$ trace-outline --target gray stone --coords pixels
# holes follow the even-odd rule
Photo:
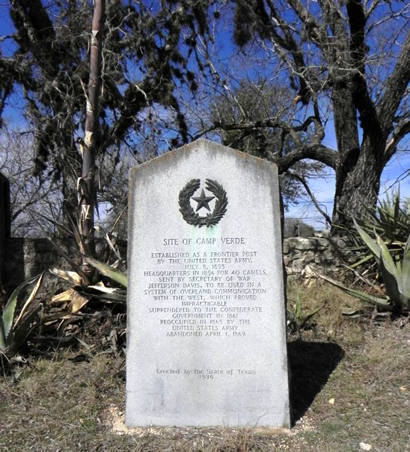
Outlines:
[[[5,267],[4,263],[6,255],[6,242],[10,235],[10,225],[11,221],[10,212],[10,187],[7,178],[0,173],[0,291],[4,283],[4,273]]]
[[[315,257],[315,253],[312,251],[306,251],[303,255],[303,259],[305,264],[307,264],[314,261]]]
[[[200,140],[131,170],[130,174],[128,324],[126,422],[128,426],[165,425],[188,426],[255,426],[290,427],[290,421],[283,279],[277,169],[273,164],[205,140]],[[198,227],[194,223],[207,221],[215,225]],[[192,179],[200,179],[200,187],[195,183]]]
[[[318,249],[323,250],[327,248],[331,245],[328,239],[326,238],[318,238],[317,241],[318,245]]]
[[[291,238],[287,239],[290,247],[295,248],[295,249],[304,251],[306,250],[310,250],[315,248],[315,244],[311,239],[300,237],[293,237],[295,238]]]

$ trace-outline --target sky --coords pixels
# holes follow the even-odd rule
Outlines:
[[[400,188],[402,198],[410,197],[410,137],[406,138],[400,146],[403,150],[396,153],[384,169],[381,180],[380,199]],[[333,205],[334,188],[335,184],[333,170],[327,168],[319,178],[309,179],[309,186],[323,209],[331,216]],[[287,218],[297,218],[311,225],[319,230],[325,228],[324,220],[307,196],[303,196],[296,205],[290,206],[286,214]],[[23,116],[24,106],[20,90],[16,88],[13,94],[8,100],[8,104],[4,112],[4,117],[9,126],[23,128],[26,124]],[[13,27],[8,15],[8,1],[0,0],[0,37],[13,33]],[[330,120],[327,126],[324,144],[336,149],[334,131]],[[3,40],[0,45],[3,56],[11,55],[15,49],[12,40]],[[225,35],[221,35],[221,42],[216,44],[228,54],[231,45]]]
[[[386,195],[391,197],[392,193],[400,190],[401,199],[407,198],[410,207],[410,140],[408,136],[400,146],[403,150],[396,153],[384,168],[381,179],[379,195],[379,199],[385,199]],[[324,174],[319,178],[310,180],[309,185],[311,190],[314,194],[322,209],[328,213],[331,218],[332,213],[335,183],[334,172],[331,168],[326,168]],[[319,231],[326,227],[324,219],[306,195],[300,201],[297,205],[291,206],[285,214],[287,218],[296,218],[312,226]],[[329,130],[326,134],[325,144],[330,147],[336,149],[335,138],[333,131]]]

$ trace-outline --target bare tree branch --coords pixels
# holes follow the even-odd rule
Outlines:
[[[325,219],[326,223],[330,226],[332,223],[331,219],[327,213],[321,208],[316,198],[310,189],[304,177],[301,176],[296,173],[289,171],[288,170],[288,175],[289,175],[299,181],[303,186],[306,191],[306,192],[312,201],[315,207],[318,211]]]
[[[337,153],[332,149],[323,145],[306,145],[281,157],[277,162],[278,167],[280,173],[284,172],[290,168],[291,166],[300,161],[306,159],[312,159],[322,163],[334,169],[336,168],[337,158]]]
[[[402,119],[396,126],[392,133],[390,138],[386,144],[385,151],[385,155],[387,160],[389,160],[396,150],[397,144],[406,134],[410,133],[410,119]]]
[[[384,132],[387,136],[391,129],[394,117],[410,80],[410,30],[402,46],[400,54],[398,55],[396,64],[390,76],[385,83],[385,87],[383,95],[378,104],[377,108],[378,116],[383,126]]]
[[[365,134],[372,137],[375,140],[380,140],[382,133],[375,106],[369,95],[365,74],[365,41],[364,43],[365,33],[366,17],[362,3],[356,0],[349,0],[347,3],[347,8],[350,30],[350,51],[353,66],[352,71],[352,77],[354,84],[354,91],[353,95],[355,104],[360,114],[360,120]],[[378,148],[374,147],[375,152]]]

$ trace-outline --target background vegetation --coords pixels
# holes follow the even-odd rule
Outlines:
[[[25,121],[1,125],[1,169],[12,181],[12,216],[15,234],[47,235],[56,243],[75,242],[79,253],[63,251],[71,270],[55,269],[21,285],[1,302],[0,335],[1,366],[0,445],[1,450],[95,450],[99,449],[140,450],[371,450],[404,451],[408,446],[409,280],[409,210],[397,197],[375,209],[383,168],[404,143],[409,131],[408,84],[410,76],[410,34],[408,26],[410,6],[400,1],[362,1],[238,0],[234,1],[172,0],[163,2],[84,0],[12,0],[6,7],[13,30],[0,38],[0,114],[5,115],[17,98]],[[317,281],[308,286],[290,285],[288,297],[289,357],[292,374],[292,405],[295,427],[290,433],[251,429],[140,429],[132,435],[119,435],[124,395],[125,299],[125,276],[112,270],[126,268],[121,247],[113,232],[125,237],[126,174],[129,167],[203,135],[277,163],[281,176],[281,188],[285,203],[295,202],[303,191],[314,200],[308,178],[328,167],[335,171],[336,185],[333,214],[322,212],[333,233],[353,235],[352,222],[358,220],[357,245],[369,247],[373,257],[363,256],[354,271],[356,280],[368,300],[383,299],[376,311]],[[94,214],[98,212],[103,209],[98,234],[106,239],[104,246],[95,247]],[[329,130],[334,127],[336,146],[330,147]]]
[[[12,30],[0,41],[0,113],[7,113],[16,97],[26,120],[8,125],[19,134],[29,132],[35,163],[33,169],[39,185],[52,186],[54,209],[46,214],[68,226],[74,211],[84,242],[92,241],[94,211],[98,202],[102,208],[112,205],[114,187],[120,189],[113,179],[120,163],[134,164],[200,136],[219,137],[224,143],[276,162],[283,177],[283,194],[290,203],[302,192],[314,197],[308,185],[309,177],[325,166],[334,169],[336,185],[333,215],[326,214],[325,219],[338,233],[338,226],[349,224],[352,217],[362,218],[366,206],[375,207],[383,169],[395,153],[406,146],[409,128],[407,87],[410,75],[410,37],[408,30],[409,6],[401,1],[331,1],[306,3],[299,0],[251,1],[182,0],[152,3],[141,1],[99,0],[92,5],[88,0],[65,1],[13,0],[5,10],[9,15]],[[1,169],[12,176],[16,172],[5,163]],[[44,190],[34,195],[44,200]],[[329,146],[335,136],[336,147]],[[90,35],[93,17],[95,29]]]

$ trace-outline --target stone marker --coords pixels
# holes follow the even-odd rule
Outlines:
[[[9,182],[5,176],[0,173],[0,290],[4,284],[4,264],[6,256],[6,244],[7,240],[10,236],[10,226],[11,222],[10,209],[10,187]]]
[[[126,424],[130,427],[153,425],[196,426],[255,426],[290,427],[290,422],[283,277],[282,264],[279,197],[277,169],[273,164],[206,140],[199,140],[130,170],[128,323]]]

